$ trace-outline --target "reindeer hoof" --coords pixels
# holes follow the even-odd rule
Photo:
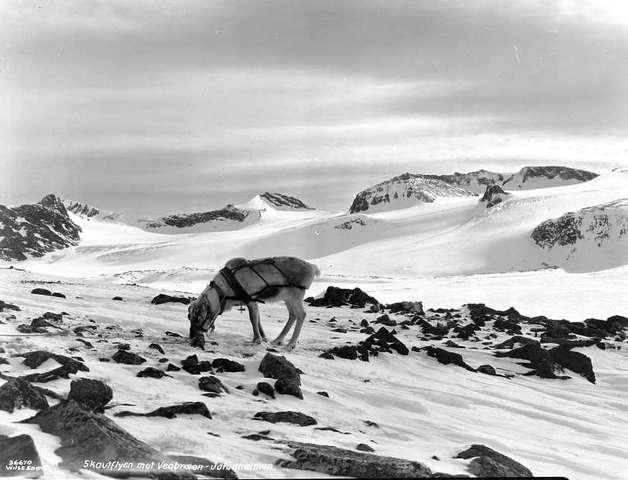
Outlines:
[[[283,341],[282,339],[276,339],[271,342],[271,345],[275,346],[279,346],[282,345]]]
[[[286,349],[287,351],[291,351],[295,349],[296,345],[296,344],[291,342],[287,344]]]

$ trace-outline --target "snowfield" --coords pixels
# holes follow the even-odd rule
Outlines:
[[[539,224],[571,212],[608,204],[621,206],[628,193],[628,171],[617,170],[585,182],[566,186],[512,191],[503,202],[488,209],[475,195],[438,198],[433,202],[401,209],[353,214],[273,207],[259,196],[238,207],[259,211],[259,219],[236,230],[156,233],[109,219],[70,213],[70,217],[82,230],[79,245],[0,268],[0,300],[17,305],[22,310],[0,312],[0,356],[9,359],[0,374],[17,375],[44,372],[59,365],[50,359],[33,371],[11,355],[40,349],[83,358],[90,371],[70,376],[100,379],[112,388],[115,396],[105,414],[138,439],[169,455],[195,455],[226,463],[272,463],[290,457],[284,448],[268,440],[253,441],[241,437],[268,429],[273,440],[293,440],[353,449],[362,442],[373,448],[375,454],[419,461],[435,472],[468,474],[469,460],[452,458],[470,444],[484,444],[522,463],[537,476],[565,476],[573,480],[602,478],[623,479],[628,468],[626,457],[628,407],[624,399],[628,385],[625,340],[609,337],[606,350],[593,346],[573,348],[589,357],[597,379],[595,385],[571,371],[569,381],[521,375],[529,370],[513,358],[497,358],[492,346],[513,336],[501,331],[484,330],[477,340],[453,338],[462,348],[448,347],[445,338],[426,338],[416,324],[394,333],[408,348],[432,345],[460,354],[473,369],[488,363],[512,379],[472,372],[454,365],[444,365],[419,350],[405,355],[384,353],[368,361],[318,358],[325,349],[365,340],[358,327],[363,318],[372,324],[381,313],[366,313],[364,309],[310,307],[297,350],[277,352],[302,370],[303,400],[285,394],[273,399],[251,395],[258,381],[265,380],[257,369],[268,345],[250,344],[251,330],[246,312],[235,310],[220,316],[205,352],[190,347],[186,339],[165,335],[165,330],[187,336],[187,306],[179,304],[151,305],[150,300],[159,293],[198,295],[228,258],[295,255],[317,264],[322,272],[306,295],[318,296],[330,285],[360,289],[384,303],[422,300],[424,308],[459,308],[466,303],[483,303],[501,311],[513,306],[524,316],[580,321],[628,314],[628,235],[618,235],[623,209],[606,210],[619,219],[609,232],[617,236],[598,243],[586,237],[569,247],[541,248],[530,236]],[[176,365],[193,353],[202,361],[224,357],[244,364],[246,371],[216,374],[231,392],[215,398],[202,397],[197,377],[180,370],[160,379],[135,377],[144,367],[164,368],[161,357]],[[39,451],[47,479],[71,478],[55,452],[61,441],[30,424],[16,423],[37,413],[29,408],[10,413],[0,410],[0,435],[31,434]],[[204,401],[214,418],[179,414],[176,419],[113,416],[122,409],[143,412],[188,401]],[[47,312],[64,313],[61,332],[19,337],[17,327]],[[256,411],[285,411],[302,412],[318,420],[314,428],[254,420]],[[263,324],[270,338],[276,336],[288,315],[283,305],[261,305]],[[238,472],[240,478],[294,478],[326,475],[316,472],[274,467],[270,471]],[[111,358],[121,341],[148,361],[140,366],[100,360]],[[93,347],[84,345],[72,331],[73,327],[96,324],[96,333],[84,337]],[[40,385],[66,396],[71,380],[60,379]],[[36,286],[64,293],[67,299],[30,294]],[[106,478],[90,471],[72,478]],[[532,325],[525,324],[523,334],[536,338]],[[163,346],[163,355],[148,347],[152,342]],[[347,434],[315,428],[329,426]],[[390,314],[397,323],[408,317]]]

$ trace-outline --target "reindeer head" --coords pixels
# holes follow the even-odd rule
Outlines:
[[[204,292],[200,297],[189,304],[188,311],[188,319],[190,323],[189,338],[194,338],[207,332],[208,330],[213,329],[216,318],[220,312],[220,303],[217,295],[211,295]]]

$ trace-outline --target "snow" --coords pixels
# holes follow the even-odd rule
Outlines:
[[[575,374],[568,382],[519,375],[509,380],[472,373],[453,366],[444,366],[423,354],[413,352],[408,356],[383,354],[367,363],[340,359],[329,361],[317,358],[323,349],[363,339],[363,333],[334,334],[327,321],[333,316],[337,326],[350,326],[365,317],[371,322],[378,315],[345,308],[308,308],[308,318],[317,322],[307,322],[297,350],[282,354],[305,372],[303,379],[304,401],[281,394],[275,401],[250,395],[261,376],[257,369],[266,347],[246,343],[251,334],[246,313],[231,310],[219,318],[211,354],[192,350],[181,340],[162,336],[165,329],[186,334],[186,306],[177,304],[151,305],[150,300],[159,290],[96,280],[76,280],[5,269],[0,270],[0,289],[4,300],[19,305],[24,311],[15,313],[21,321],[48,311],[69,311],[65,321],[78,325],[93,319],[103,332],[106,325],[120,325],[91,351],[67,336],[26,337],[2,343],[9,354],[42,347],[63,354],[69,346],[77,346],[91,370],[77,375],[102,380],[114,388],[114,404],[134,403],[106,410],[113,420],[135,436],[168,454],[194,454],[231,463],[274,463],[282,454],[266,442],[245,441],[241,436],[270,428],[272,438],[305,441],[353,448],[359,443],[368,443],[380,454],[422,461],[435,471],[464,474],[466,462],[451,458],[470,443],[484,443],[526,465],[536,475],[561,475],[575,480],[600,478],[621,479],[626,466],[623,447],[628,441],[628,433],[620,419],[627,414],[621,400],[626,384],[626,350],[580,349],[591,357],[598,380],[595,386]],[[161,344],[167,357],[176,364],[191,353],[199,353],[199,359],[228,358],[244,363],[246,372],[218,374],[232,393],[216,398],[200,397],[196,376],[173,371],[171,379],[135,378],[138,369],[155,365],[162,355],[146,347],[151,341]],[[57,438],[39,432],[35,427],[14,423],[35,413],[22,409],[11,415],[0,413],[0,434],[31,433],[45,461],[46,479],[82,478],[58,471]],[[112,417],[114,412],[125,409],[141,412],[185,401],[204,401],[214,419],[183,415],[171,420],[134,417]],[[272,424],[252,420],[253,413],[265,410],[296,410],[316,417],[319,426],[333,426],[351,435],[283,424]],[[498,358],[470,343],[460,352],[473,368],[488,362],[502,372],[524,372],[512,359]],[[135,366],[98,362],[97,357],[109,357],[115,352],[114,341],[130,342],[131,350],[149,359],[145,365]],[[270,337],[277,334],[287,316],[284,306],[273,304],[262,306],[262,321]],[[257,472],[240,472],[242,478],[312,477],[320,474],[276,469]],[[68,294],[68,299],[35,296],[28,293],[38,282],[60,281],[51,288]],[[526,314],[543,309],[534,297],[523,294],[517,306]],[[423,344],[412,331],[401,330],[397,336],[409,346]],[[69,380],[57,380],[44,385],[59,393],[68,392]],[[13,322],[0,325],[0,333],[15,333]],[[137,339],[129,330],[142,327],[145,337]],[[593,297],[591,301],[600,309],[608,299]],[[377,422],[379,428],[365,426],[364,420]],[[330,399],[315,394],[322,390],[328,391]],[[124,302],[110,301],[116,295],[123,296]],[[19,359],[13,359],[11,368],[19,367]],[[378,285],[368,293],[384,291]],[[323,287],[317,283],[308,294]]]
[[[22,306],[23,312],[13,312],[21,322],[47,311],[67,311],[76,324],[92,319],[99,325],[120,325],[111,341],[124,341],[155,365],[160,356],[145,347],[153,341],[164,346],[168,358],[177,362],[193,353],[184,341],[161,336],[165,330],[187,333],[185,305],[150,305],[150,298],[164,290],[197,295],[228,258],[296,255],[316,263],[323,272],[306,294],[316,296],[329,285],[361,288],[381,301],[422,300],[425,307],[458,307],[465,303],[484,303],[499,310],[513,306],[525,315],[580,320],[628,314],[627,236],[599,244],[584,243],[572,258],[539,248],[530,238],[531,231],[542,222],[569,212],[626,198],[628,171],[619,169],[585,183],[549,188],[518,190],[490,210],[473,196],[438,198],[433,202],[388,211],[356,213],[277,209],[257,197],[239,207],[260,211],[260,220],[237,230],[164,234],[145,231],[135,226],[69,214],[82,229],[80,245],[12,265],[21,269],[0,269],[1,299]],[[220,374],[232,394],[219,398],[200,397],[195,377],[179,371],[170,379],[136,379],[137,367],[97,362],[100,356],[110,357],[114,350],[110,343],[97,344],[97,351],[80,350],[92,370],[78,375],[106,380],[115,391],[114,403],[136,403],[132,410],[143,411],[184,401],[203,400],[215,417],[211,420],[183,416],[173,420],[127,417],[113,419],[125,429],[166,453],[207,455],[212,461],[274,463],[282,454],[265,443],[241,439],[241,435],[269,429],[273,438],[318,442],[352,449],[359,443],[371,444],[378,454],[420,460],[435,471],[464,474],[466,462],[451,458],[469,443],[484,443],[524,464],[537,475],[562,475],[576,480],[599,478],[620,479],[627,466],[622,446],[628,444],[625,422],[626,350],[582,349],[592,360],[598,381],[594,386],[577,375],[565,382],[518,375],[510,380],[467,372],[415,353],[407,357],[382,355],[368,363],[344,360],[324,361],[317,357],[326,348],[363,339],[358,333],[334,334],[326,322],[334,315],[340,328],[377,316],[358,310],[309,308],[306,322],[298,349],[285,355],[304,372],[304,401],[285,396],[271,402],[250,393],[261,377],[256,370],[266,348],[245,343],[251,334],[246,313],[231,310],[217,320],[215,353],[201,354],[202,359],[225,357],[244,363],[247,372]],[[30,433],[46,458],[47,478],[69,478],[58,466],[57,439],[15,421],[33,413],[23,410],[11,416],[0,412],[0,434]],[[268,409],[298,410],[351,435],[251,420],[254,412]],[[46,347],[62,353],[69,345],[82,347],[64,336],[21,338],[2,343],[9,352]],[[463,356],[474,367],[487,363],[514,373],[526,370],[511,359],[497,359],[469,344]],[[270,336],[279,332],[287,315],[281,305],[262,305],[262,320]],[[28,294],[41,281],[62,282],[47,287],[68,294],[67,300]],[[241,477],[311,477],[314,473],[275,469]],[[412,332],[400,330],[399,336],[408,346],[424,344]],[[59,380],[45,386],[65,394],[69,381]],[[0,333],[15,333],[14,322],[0,323]],[[145,330],[143,340],[128,333],[133,327]],[[381,428],[367,427],[362,420],[376,421]],[[328,399],[315,394],[322,389],[331,393]],[[125,302],[111,302],[112,296],[122,296]],[[20,364],[12,358],[11,369]]]

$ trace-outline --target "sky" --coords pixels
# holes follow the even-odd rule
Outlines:
[[[526,165],[560,164],[602,171],[628,163],[628,4],[623,1],[492,1],[248,0],[24,1],[0,1],[0,170],[0,205],[33,202],[50,192],[110,210],[147,215],[207,210],[245,201],[258,192],[273,191],[294,195],[315,207],[346,210],[357,191],[401,173],[448,173],[485,168],[502,172],[513,172]]]

